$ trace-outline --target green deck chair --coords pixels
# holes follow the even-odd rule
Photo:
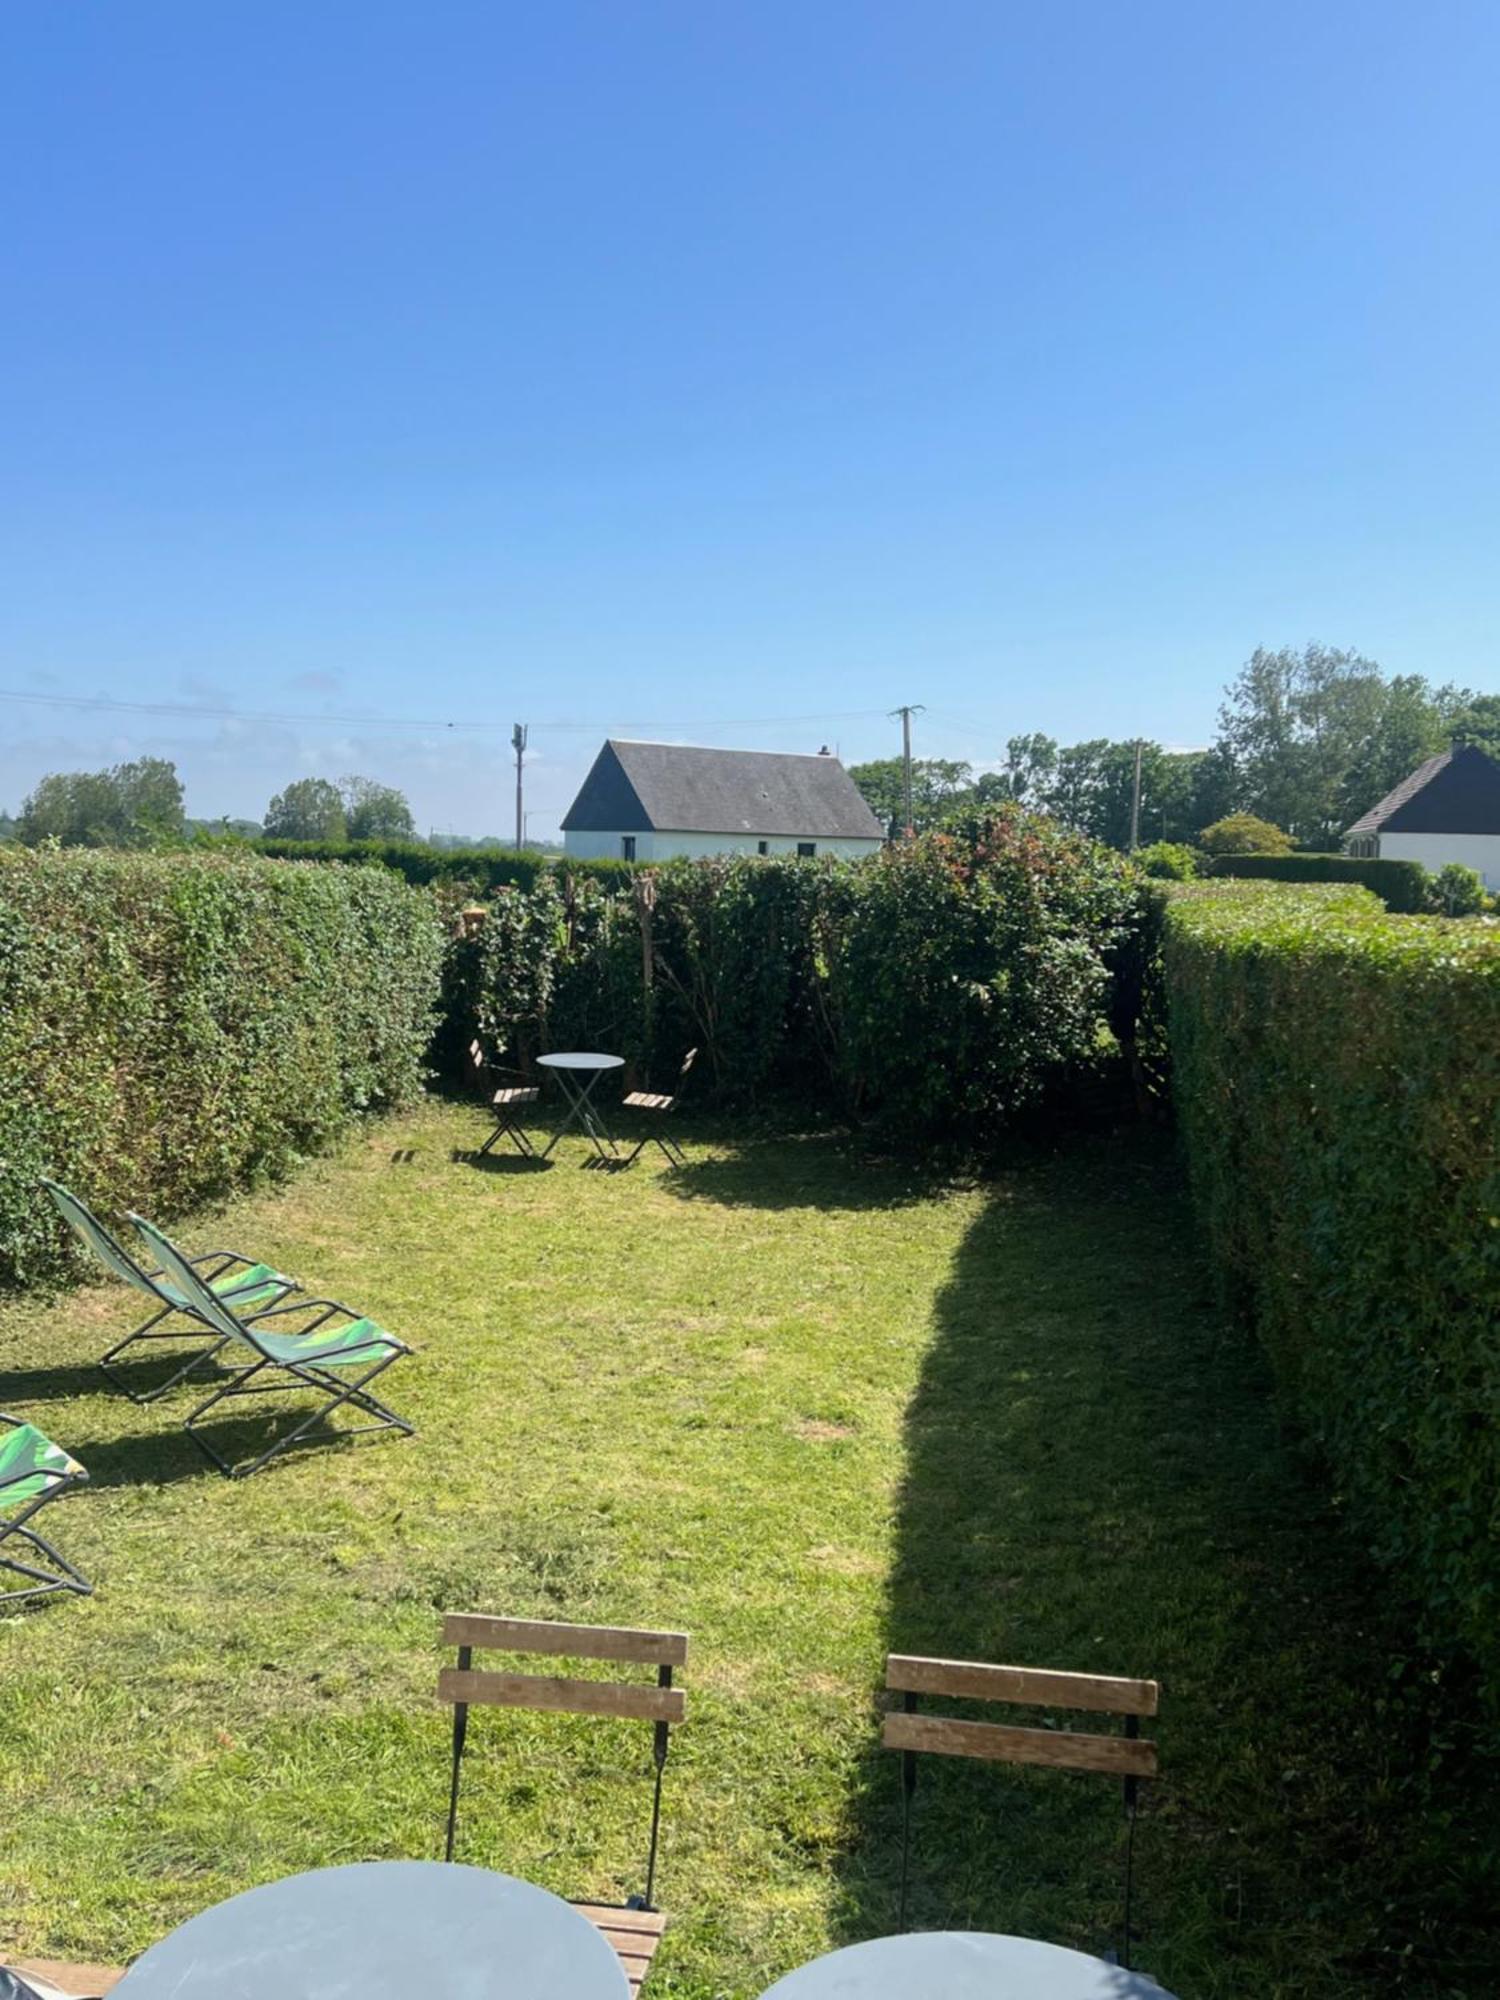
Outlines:
[[[373,1430],[393,1429],[412,1436],[415,1428],[372,1395],[368,1384],[411,1348],[369,1319],[330,1299],[303,1299],[243,1318],[229,1300],[215,1293],[171,1241],[148,1220],[132,1212],[128,1217],[173,1283],[193,1302],[195,1310],[229,1340],[238,1340],[254,1350],[257,1359],[239,1370],[187,1416],[184,1427],[197,1445],[228,1477],[248,1476],[283,1450],[316,1436],[342,1439]],[[324,1399],[302,1422],[255,1457],[232,1466],[196,1428],[209,1411],[229,1398],[291,1390],[300,1387],[317,1391]],[[375,1421],[342,1429],[317,1429],[346,1403]],[[268,1322],[289,1315],[312,1315],[306,1322],[288,1333],[273,1329]],[[289,1379],[266,1381],[267,1372]]]
[[[82,1466],[29,1422],[0,1412],[0,1484],[0,1567],[24,1579],[20,1585],[0,1591],[0,1605],[63,1591],[89,1595],[93,1588],[73,1565],[26,1523],[41,1507],[73,1487],[86,1482],[88,1475]],[[7,1543],[17,1537],[56,1567],[50,1571],[8,1552]]]
[[[150,1299],[158,1308],[144,1323],[108,1349],[97,1364],[110,1381],[138,1404],[153,1402],[218,1353],[228,1339],[161,1270],[143,1270],[85,1202],[58,1183],[41,1176],[41,1183],[71,1230],[107,1269]],[[278,1304],[290,1293],[301,1290],[299,1283],[267,1265],[230,1251],[212,1251],[188,1260],[203,1282],[242,1313]],[[113,1365],[134,1343],[160,1340],[185,1341],[196,1333],[207,1338],[166,1380],[148,1392],[136,1390]]]

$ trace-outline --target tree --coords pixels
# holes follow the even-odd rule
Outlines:
[[[342,789],[348,839],[352,840],[371,839],[397,840],[414,838],[415,832],[413,818],[405,795],[398,790],[363,777],[351,776],[344,779]]]
[[[1454,745],[1477,747],[1500,761],[1500,695],[1475,694],[1471,691],[1445,687],[1438,690],[1436,697],[1445,732]]]
[[[976,788],[979,803],[988,803],[993,799],[1010,799],[1020,804],[1045,805],[1049,799],[1057,768],[1059,751],[1057,741],[1041,733],[1012,736],[1007,742],[1005,763],[999,772],[984,774]]]
[[[310,777],[295,781],[269,801],[264,822],[265,836],[277,839],[338,842],[346,839],[346,823],[343,799],[338,786],[324,778]]]
[[[1221,741],[1232,755],[1240,780],[1239,804],[1285,828],[1306,846],[1324,850],[1336,848],[1343,830],[1358,813],[1349,811],[1349,776],[1361,759],[1380,759],[1381,726],[1392,701],[1392,688],[1401,688],[1392,713],[1392,745],[1410,728],[1410,718],[1398,722],[1399,711],[1425,682],[1386,683],[1378,664],[1358,654],[1311,642],[1302,648],[1257,649],[1230,687],[1220,715]]]
[[[47,774],[25,801],[16,827],[21,840],[33,846],[52,839],[66,846],[150,848],[184,839],[183,787],[170,760],[145,758],[97,772]]]
[[[1284,830],[1257,816],[1241,812],[1226,817],[1204,829],[1199,837],[1202,848],[1210,855],[1237,854],[1256,854],[1273,855],[1291,853],[1295,843]]]
[[[933,826],[965,800],[972,782],[972,768],[967,762],[939,759],[914,759],[912,766],[912,820],[918,832]],[[850,767],[849,774],[875,814],[893,831],[905,824],[905,811],[902,759],[890,758]]]

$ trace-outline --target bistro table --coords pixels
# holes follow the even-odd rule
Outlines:
[[[957,1932],[915,1932],[860,1943],[828,1954],[788,1974],[762,1995],[760,2000],[1172,2000],[1162,1987],[1146,1976],[1081,1953],[1036,1940],[993,1934]]]
[[[120,2000],[362,2000],[552,2000],[630,2000],[622,1963],[599,1929],[567,1903],[534,1885],[477,1867],[438,1862],[377,1862],[317,1870],[252,1889],[199,1914],[141,1956],[114,1990]]]
[[[593,1143],[600,1158],[607,1160],[619,1158],[613,1141],[591,1103],[592,1093],[601,1076],[624,1066],[624,1057],[602,1053],[573,1052],[544,1055],[537,1058],[538,1066],[552,1071],[562,1091],[568,1107],[566,1118],[540,1156],[546,1159],[562,1136],[575,1124],[581,1124]]]

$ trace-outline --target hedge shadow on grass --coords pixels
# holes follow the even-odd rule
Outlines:
[[[901,1208],[929,1200],[949,1182],[948,1178],[919,1162],[875,1160],[856,1155],[849,1134],[840,1130],[745,1137],[730,1127],[726,1133],[684,1126],[673,1127],[672,1135],[688,1150],[688,1165],[661,1174],[661,1186],[684,1201],[709,1201],[725,1206],[776,1210],[811,1207],[829,1211]],[[706,1142],[730,1147],[726,1153],[695,1157],[698,1143]]]
[[[1494,1989],[1500,1934],[1482,1927],[1485,1837],[1458,1773],[1436,1782],[1425,1809],[1415,1785],[1432,1754],[1427,1707],[1388,1679],[1388,1660],[1404,1644],[1398,1610],[1339,1525],[1320,1480],[1280,1435],[1260,1352],[1218,1316],[1192,1249],[1175,1168],[1160,1141],[1141,1133],[1002,1180],[957,1255],[906,1426],[907,1465],[898,1498],[885,1642],[891,1650],[1160,1679],[1162,1783],[1148,1788],[1137,1843],[1136,1963],[1196,2000],[1275,1990],[1321,2000],[1374,1990],[1435,1995]],[[1118,1788],[1106,1779],[930,1758],[921,1760],[912,1881],[912,1925],[1010,1931],[1101,1953],[1119,1941],[1124,1827]],[[899,1759],[878,1749],[873,1718],[840,1866],[839,1930],[846,1941],[894,1929],[900,1844]],[[1036,1723],[1036,1713],[968,1708],[967,1714]]]

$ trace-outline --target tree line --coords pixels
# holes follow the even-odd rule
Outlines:
[[[1258,649],[1226,690],[1214,742],[1203,750],[1172,751],[1153,741],[1141,742],[1140,843],[1187,843],[1230,814],[1250,814],[1282,829],[1302,848],[1334,852],[1348,826],[1426,758],[1454,743],[1475,745],[1500,759],[1500,697],[1410,674],[1387,677],[1377,663],[1356,653],[1311,643],[1303,648]],[[912,818],[919,831],[960,810],[1008,799],[1050,811],[1071,825],[1121,849],[1130,843],[1137,744],[1100,738],[1065,746],[1036,733],[1010,737],[998,766],[976,774],[969,763],[943,759],[914,760]],[[878,816],[894,829],[904,823],[902,761],[893,758],[851,767],[851,775]]]
[[[158,848],[184,844],[196,835],[220,834],[320,841],[412,839],[416,833],[408,802],[401,791],[364,777],[350,776],[337,783],[319,777],[296,780],[269,801],[263,823],[235,820],[189,821],[185,813],[183,785],[171,760],[147,757],[95,772],[52,773],[44,777],[26,799],[16,820],[0,814],[0,835],[32,846],[55,840],[58,845],[132,849]]]

